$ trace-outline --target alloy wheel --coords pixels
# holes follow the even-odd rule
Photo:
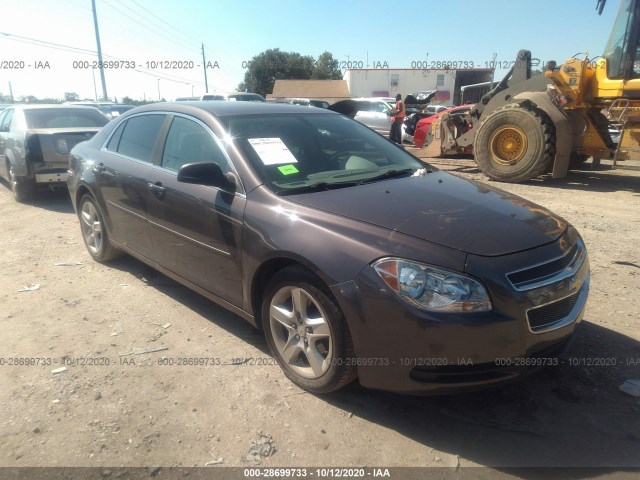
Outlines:
[[[102,248],[104,240],[102,233],[102,226],[99,215],[95,206],[89,201],[83,202],[81,213],[81,223],[82,231],[85,241],[87,247],[93,254],[98,255]]]
[[[311,294],[302,288],[293,286],[286,286],[279,289],[273,297],[269,309],[271,331],[276,348],[282,360],[295,372],[304,378],[316,379],[325,374],[331,365],[333,353],[333,342],[331,329],[327,320],[327,316],[317,301]]]

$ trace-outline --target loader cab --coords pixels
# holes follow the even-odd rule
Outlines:
[[[590,91],[586,96],[598,102],[606,102],[616,98],[632,100],[640,99],[640,0],[621,0],[617,16],[612,28],[609,40],[602,56],[599,60],[590,64],[592,71],[595,70],[593,78],[588,87]]]
[[[640,0],[622,0],[613,29],[603,56],[606,60],[606,68],[607,78],[627,81],[640,78],[640,46],[639,42],[640,34]]]

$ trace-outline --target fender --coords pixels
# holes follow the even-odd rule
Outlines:
[[[541,110],[545,112],[553,123],[556,130],[556,152],[554,160],[552,178],[563,178],[567,176],[573,145],[573,132],[567,114],[556,106],[545,92],[524,92],[514,96],[513,101],[517,103],[528,101],[532,103]]]
[[[26,161],[16,161],[21,157],[15,154],[12,149],[7,149],[5,154],[7,162],[9,165],[13,166],[14,170],[16,176],[23,177],[29,176],[30,172]],[[7,178],[9,178],[9,172],[7,169]]]

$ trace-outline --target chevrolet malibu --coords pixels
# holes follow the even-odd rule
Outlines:
[[[539,206],[495,188],[435,170],[356,121],[328,110],[264,103],[194,102],[153,104],[128,111],[71,151],[68,185],[86,246],[92,258],[103,263],[126,252],[233,312],[263,331],[273,355],[290,381],[311,392],[331,392],[357,379],[367,387],[407,393],[452,393],[511,380],[544,365],[554,365],[582,318],[589,287],[589,263],[584,243],[573,226]]]

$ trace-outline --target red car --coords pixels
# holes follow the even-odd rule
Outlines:
[[[426,146],[426,140],[430,132],[433,121],[445,113],[451,113],[466,114],[474,105],[468,104],[450,108],[418,121],[414,135],[414,143],[415,147],[420,148]]]

